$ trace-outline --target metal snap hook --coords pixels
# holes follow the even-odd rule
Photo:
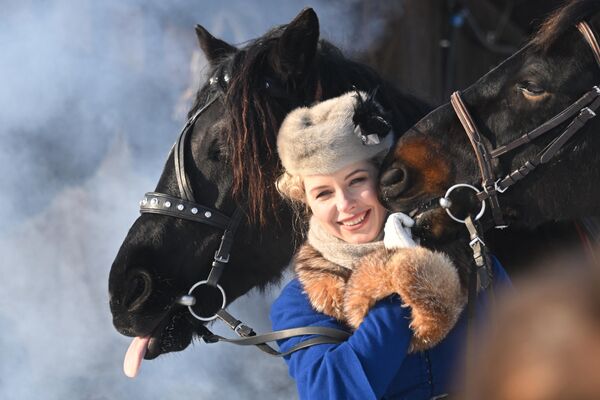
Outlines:
[[[444,209],[450,218],[455,221],[461,223],[466,224],[466,219],[462,219],[458,218],[451,213],[450,209],[452,202],[449,197],[452,192],[453,191],[458,188],[468,188],[474,191],[476,194],[480,192],[477,188],[471,185],[462,183],[464,184],[456,184],[450,187],[445,193],[444,197],[440,198],[439,202],[440,206]],[[482,217],[485,212],[486,207],[485,200],[481,200],[481,207],[478,213],[473,220],[478,220]]]

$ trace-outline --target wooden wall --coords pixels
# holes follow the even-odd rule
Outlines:
[[[562,1],[544,0],[403,0],[400,7],[392,7],[383,34],[371,48],[360,56],[363,60],[400,88],[434,104],[448,101],[451,92],[469,85],[515,51],[524,43],[543,17],[556,7]]]

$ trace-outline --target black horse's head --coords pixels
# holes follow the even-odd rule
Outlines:
[[[200,25],[196,29],[200,44],[210,64],[209,81],[199,90],[190,116],[206,106],[193,125],[183,155],[187,174],[196,202],[228,216],[232,215],[238,206],[243,212],[243,217],[233,239],[231,258],[219,283],[226,291],[229,302],[256,286],[262,287],[277,279],[290,258],[294,240],[289,224],[290,210],[283,205],[272,184],[279,168],[275,151],[275,137],[278,124],[290,109],[314,98],[317,82],[313,68],[319,33],[317,17],[312,10],[306,10],[288,25],[274,30],[240,50],[211,35]],[[186,309],[175,304],[176,298],[186,293],[195,282],[206,279],[215,253],[219,247],[223,230],[213,226],[169,216],[144,213],[135,221],[123,243],[113,264],[109,280],[110,304],[116,329],[128,336],[152,336],[145,358],[153,358],[162,353],[186,348],[198,327]],[[180,197],[173,148],[155,191]],[[216,310],[220,297],[208,292],[206,298],[198,299],[199,306],[209,315]]]
[[[390,88],[369,68],[344,58],[336,47],[319,39],[318,18],[312,9],[300,13],[290,24],[276,28],[240,49],[215,38],[199,25],[196,29],[201,46],[210,64],[209,80],[199,91],[190,116],[202,110],[190,131],[182,156],[196,202],[229,217],[239,208],[243,215],[234,237],[229,260],[218,283],[226,293],[228,304],[254,287],[262,287],[279,279],[292,254],[296,237],[292,229],[292,211],[280,199],[273,183],[281,170],[276,151],[276,133],[286,113],[298,106],[337,96],[356,88],[367,91],[379,86],[378,101],[392,113],[395,129],[402,132],[424,114],[425,105]],[[109,278],[110,303],[115,328],[125,336],[151,336],[145,358],[150,359],[167,352],[181,350],[188,346],[195,333],[202,332],[203,326],[186,308],[176,304],[176,299],[185,294],[196,282],[207,279],[215,253],[221,242],[223,230],[212,226],[170,216],[144,213],[133,224],[114,261]],[[173,148],[155,191],[180,197]],[[210,316],[220,307],[221,295],[210,291],[196,296],[196,311]]]
[[[528,45],[491,71],[462,93],[462,98],[481,135],[483,144],[489,152],[505,145],[533,130],[565,109],[600,82],[600,69],[588,44],[576,27],[577,22],[586,20],[593,26],[600,27],[600,17],[594,14],[600,9],[599,1],[572,1],[549,18]],[[482,177],[472,145],[451,105],[446,104],[433,111],[402,136],[384,163],[381,181],[381,188],[384,199],[392,209],[412,213],[421,229],[421,234],[432,239],[450,239],[462,227],[448,217],[437,202],[453,184],[466,183],[481,189]],[[581,130],[548,162],[538,166],[532,173],[498,196],[505,217],[509,221],[532,227],[546,221],[567,219],[596,214],[599,191],[595,183],[598,179],[600,159],[597,154],[600,147],[600,137],[596,134],[600,125],[600,119],[592,120]],[[492,167],[495,176],[502,178],[525,164],[527,160],[535,160],[548,144],[560,135],[574,118],[569,118],[540,137],[493,160]],[[463,199],[454,202],[451,211],[461,218],[479,210],[480,204],[469,193],[462,193]]]

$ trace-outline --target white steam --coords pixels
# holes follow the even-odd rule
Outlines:
[[[193,26],[199,22],[215,35],[236,44],[263,34],[271,26],[288,22],[307,4],[297,1],[161,1],[27,0],[4,3],[0,17],[0,167],[3,175],[0,202],[0,274],[3,278],[0,293],[0,399],[109,399],[252,398],[274,399],[295,397],[295,387],[282,360],[269,357],[252,348],[198,344],[184,351],[144,363],[138,379],[128,380],[121,371],[123,356],[129,341],[113,329],[108,306],[107,282],[110,266],[127,231],[138,214],[137,203],[145,191],[153,190],[167,153],[184,119],[180,110],[189,107],[189,97],[181,97],[191,82],[190,60],[197,47]],[[314,6],[319,16],[324,36],[345,48],[356,50],[356,31],[349,11],[354,2],[320,2]],[[269,330],[268,307],[277,293],[277,288],[265,295],[252,294],[232,306],[231,312],[262,332]]]

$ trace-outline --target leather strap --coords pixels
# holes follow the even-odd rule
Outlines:
[[[230,253],[233,243],[233,239],[241,220],[242,214],[241,208],[237,207],[224,232],[218,249],[215,254],[210,273],[207,279],[209,285],[215,286],[218,282],[224,270],[225,265],[229,262]]]
[[[347,340],[351,335],[349,332],[333,328],[323,327],[309,327],[294,328],[270,332],[265,334],[257,335],[252,335],[238,339],[232,339],[217,335],[213,335],[204,336],[203,340],[208,343],[224,342],[244,346],[252,345],[257,346],[264,352],[271,355],[283,357],[301,349],[319,344],[336,344]],[[267,343],[289,338],[308,335],[319,335],[316,337],[310,338],[297,344],[285,352],[280,352],[267,345]]]
[[[185,152],[184,152],[189,132],[193,129],[195,123],[199,116],[220,97],[220,93],[217,93],[187,121],[174,147],[174,163],[179,191],[182,199],[192,202],[195,202],[194,194],[185,169]]]
[[[180,198],[166,194],[157,192],[147,192],[140,204],[140,213],[146,213],[161,214],[210,225],[225,230],[230,226],[230,218],[216,210],[198,204],[193,202],[184,200]]]
[[[482,183],[483,191],[477,194],[479,200],[489,199],[494,221],[497,227],[506,226],[501,210],[495,187],[495,177],[490,155],[486,147],[474,121],[462,99],[459,91],[455,91],[451,96],[451,104],[463,127],[475,152],[482,179]]]
[[[599,89],[596,85],[582,96],[575,102],[555,116],[538,127],[505,145],[503,145],[491,151],[490,154],[492,158],[496,158],[532,141],[540,136],[553,129],[578,113],[600,96],[600,88]]]
[[[496,186],[497,190],[502,193],[515,183],[522,179],[534,170],[540,165],[549,162],[574,134],[585,125],[588,121],[596,116],[595,112],[600,106],[600,97],[596,97],[590,105],[579,110],[579,115],[573,119],[563,132],[550,143],[539,153],[532,159],[525,161],[522,166],[518,168],[499,181]]]
[[[540,164],[544,164],[554,157],[554,156],[575,133],[581,128],[592,118],[596,116],[594,109],[600,105],[600,99],[597,99],[594,105],[582,109],[579,114],[568,126],[562,134],[555,139],[545,148],[542,151],[539,155],[539,160]]]

